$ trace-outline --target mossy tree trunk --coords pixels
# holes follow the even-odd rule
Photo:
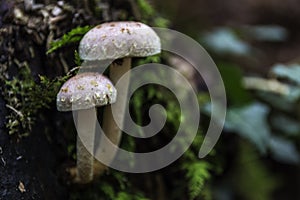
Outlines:
[[[75,131],[73,125],[70,125],[72,115],[58,113],[55,108],[55,98],[50,104],[48,109],[43,108],[38,110],[33,117],[35,119],[24,119],[24,116],[31,116],[30,112],[25,115],[17,107],[28,106],[26,100],[22,98],[22,94],[15,94],[12,99],[8,95],[11,88],[7,88],[6,81],[17,79],[25,79],[29,77],[21,77],[18,73],[25,68],[29,68],[35,84],[40,84],[40,75],[53,79],[58,76],[63,76],[71,69],[76,66],[74,62],[74,52],[77,48],[76,44],[61,49],[51,54],[45,54],[51,42],[77,26],[92,25],[110,20],[127,19],[131,14],[131,5],[126,1],[80,0],[66,1],[41,0],[34,3],[29,0],[20,1],[12,0],[2,0],[0,6],[0,81],[1,85],[0,108],[0,199],[67,199],[70,191],[65,170],[68,163],[72,163],[66,142],[75,139],[75,135],[69,134],[70,130]],[[12,123],[12,127],[7,127],[9,113],[20,118]],[[34,123],[22,128],[20,120],[34,121]],[[17,87],[22,91],[23,85]]]

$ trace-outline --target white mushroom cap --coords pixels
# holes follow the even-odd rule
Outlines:
[[[91,61],[97,60],[116,59],[126,57],[144,57],[153,55],[157,54],[161,52],[161,48],[160,39],[151,27],[139,22],[111,22],[109,23],[104,23],[95,27],[85,34],[79,45],[79,53],[80,57],[84,60]]]
[[[67,111],[85,109],[91,108],[96,106],[100,106],[113,103],[116,101],[117,92],[115,88],[109,79],[98,73],[89,72],[85,73],[81,73],[71,78],[66,82],[63,85],[57,95],[57,107],[58,111]]]

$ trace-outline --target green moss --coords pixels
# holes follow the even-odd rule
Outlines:
[[[78,42],[82,39],[83,35],[89,31],[92,27],[90,26],[85,26],[83,27],[78,27],[73,29],[69,32],[63,35],[62,38],[59,39],[55,41],[50,44],[50,48],[47,52],[47,54],[49,54],[57,50],[62,47],[63,47],[72,43]]]
[[[74,55],[74,61],[77,66],[80,66],[82,63],[81,59],[79,55],[78,51],[75,50]]]
[[[13,134],[17,133],[21,136],[25,136],[29,134],[35,121],[39,115],[39,111],[43,108],[49,108],[50,104],[56,99],[56,95],[58,91],[60,86],[68,77],[57,78],[53,80],[50,80],[44,76],[39,76],[39,79],[36,83],[31,73],[29,66],[25,65],[19,69],[19,74],[11,80],[6,80],[5,85],[2,91],[7,107],[10,111],[7,116],[7,120],[6,127],[8,128],[9,134]]]

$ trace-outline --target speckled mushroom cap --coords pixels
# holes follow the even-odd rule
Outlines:
[[[113,103],[116,101],[117,92],[115,88],[109,79],[98,73],[89,72],[85,73],[81,73],[71,78],[66,82],[63,85],[57,95],[57,107],[58,111],[67,111],[85,109],[91,108],[96,106],[100,106]]]
[[[146,25],[142,23],[138,22],[111,22],[109,23],[104,23],[95,27],[85,34],[79,45],[79,53],[80,57],[84,60],[91,61],[97,60],[116,59],[126,57],[144,57],[154,55],[160,53],[161,49],[160,39],[153,29]]]

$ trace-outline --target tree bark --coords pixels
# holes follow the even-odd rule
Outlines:
[[[74,162],[67,153],[67,143],[75,136],[65,136],[63,127],[66,126],[66,122],[73,123],[71,114],[61,114],[57,112],[54,99],[50,109],[44,109],[39,112],[31,132],[26,137],[22,137],[18,134],[9,135],[6,126],[7,121],[6,114],[13,111],[6,108],[7,101],[4,101],[4,96],[0,96],[0,199],[43,199],[47,200],[58,199],[68,199],[69,196],[67,179],[65,170],[67,163]],[[59,38],[73,28],[90,24],[92,18],[80,5],[65,3],[57,3],[57,1],[46,0],[31,4],[32,1],[25,0],[21,1],[2,0],[0,6],[0,87],[2,92],[6,80],[12,80],[24,66],[28,65],[35,80],[39,80],[38,75],[43,75],[49,78],[53,78],[64,74],[75,65],[73,60],[74,56],[74,52],[78,47],[75,45],[71,45],[47,56],[46,52],[52,40]],[[74,3],[78,1],[70,1]]]

